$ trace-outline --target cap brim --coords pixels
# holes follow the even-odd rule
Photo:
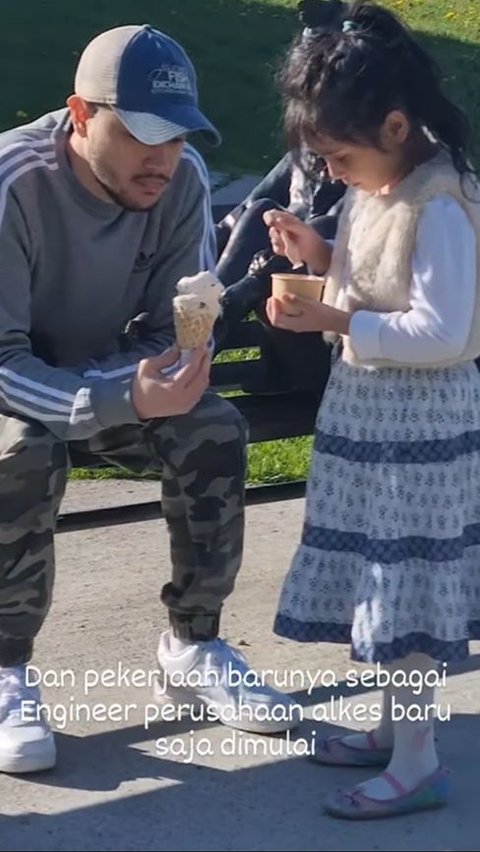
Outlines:
[[[169,119],[149,113],[123,110],[113,107],[115,113],[126,128],[137,140],[146,145],[158,145],[180,136],[195,132],[201,132],[212,146],[219,146],[222,141],[220,134],[198,109],[194,107],[183,107],[179,108],[176,114],[169,117]]]

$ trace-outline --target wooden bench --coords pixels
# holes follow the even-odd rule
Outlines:
[[[265,386],[257,390],[268,357],[267,343],[262,325],[255,321],[247,321],[239,324],[225,345],[225,349],[255,350],[256,357],[249,360],[215,363],[212,368],[212,387],[219,393],[228,393],[231,402],[237,406],[247,420],[249,427],[249,444],[312,435],[319,402],[318,394],[305,392],[277,392]],[[130,505],[126,504],[110,508],[97,508],[60,514],[57,523],[57,531],[61,532],[135,522],[162,517],[161,500]],[[300,497],[305,493],[305,480],[293,482],[289,481],[270,485],[250,486],[246,488],[246,505]],[[72,456],[72,468],[101,468],[107,465],[79,456]]]

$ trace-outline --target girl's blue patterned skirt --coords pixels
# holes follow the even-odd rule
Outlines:
[[[473,362],[437,369],[395,368],[367,369],[350,366],[340,358],[335,364],[318,414],[301,541],[282,588],[274,629],[276,634],[304,642],[339,642],[350,644],[352,660],[387,663],[417,651],[442,661],[460,660],[469,655],[469,639],[480,639],[480,374]]]

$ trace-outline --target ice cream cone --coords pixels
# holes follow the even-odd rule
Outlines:
[[[174,298],[173,307],[177,342],[181,350],[189,350],[207,344],[212,332],[216,317],[208,308],[206,304],[193,295],[185,295]]]
[[[173,298],[173,312],[177,342],[181,352],[181,360],[183,364],[188,362],[191,350],[198,347],[207,345],[212,334],[215,322],[221,311],[220,299],[224,291],[223,285],[212,273],[202,272],[195,276],[182,278],[177,285],[178,295]]]

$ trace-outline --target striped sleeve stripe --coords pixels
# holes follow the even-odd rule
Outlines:
[[[105,372],[103,372],[97,369],[93,369],[85,372],[84,375],[85,378],[96,378],[109,379],[118,378],[136,373],[138,366],[137,362],[133,364]]]
[[[57,413],[51,413],[44,411],[38,406],[32,407],[26,404],[11,399],[8,394],[2,392],[2,397],[7,404],[11,406],[12,410],[22,413],[37,420],[41,416],[42,421],[49,422],[67,422],[74,424],[82,422],[86,422],[92,420],[93,412],[87,413],[77,413],[77,410],[70,411],[69,415]]]
[[[13,371],[6,367],[0,366],[0,383],[3,376],[7,385],[18,385],[41,393],[45,396],[71,403],[75,402],[75,395],[32,380]]]
[[[17,171],[16,167],[19,163],[24,164],[31,163],[41,165],[46,165],[50,163],[55,163],[55,153],[52,151],[23,150],[18,152],[7,159],[0,159],[0,171],[2,183],[6,182],[10,174]]]
[[[3,398],[17,410],[34,417],[42,413],[42,419],[49,421],[58,421],[77,422],[92,419],[93,413],[88,395],[77,405],[79,401],[77,396],[33,380],[6,367],[0,366],[0,391]],[[47,168],[52,171],[58,170],[52,137],[38,142],[16,143],[0,152],[0,230],[4,219],[9,189],[14,182],[24,174],[36,168]]]
[[[8,146],[0,150],[0,163],[3,167],[3,162],[9,160],[11,154],[15,155],[16,154],[23,155],[37,151],[40,153],[45,149],[46,156],[55,156],[55,147],[53,137],[50,137],[45,139],[28,141],[21,141],[15,142]]]
[[[67,393],[17,374],[2,365],[0,369],[0,393],[4,400],[10,403],[20,410],[20,399],[24,407],[28,402],[33,406],[28,409],[30,413],[42,413],[43,418],[48,410],[56,412],[51,419],[55,419],[68,422],[72,417],[72,410],[76,412],[75,420],[90,419],[94,416],[89,394],[85,393],[86,389],[81,389],[78,394]],[[44,393],[40,396],[37,389],[44,389]],[[38,392],[36,393],[29,393],[26,387]],[[82,400],[82,390],[85,392]]]
[[[186,156],[194,161],[196,165],[198,171],[202,178],[206,183],[209,191],[209,179],[208,172],[206,167],[205,162],[196,149],[191,145],[187,143],[184,147],[183,151],[182,156]]]
[[[182,157],[192,163],[198,174],[201,182],[205,190],[205,194],[203,204],[204,228],[200,247],[199,266],[199,270],[206,270],[215,271],[216,262],[215,257],[216,253],[215,238],[211,212],[210,187],[208,175],[203,161],[195,149],[188,145],[186,145],[183,152]]]
[[[43,149],[47,145],[46,141],[33,143],[25,149],[22,156],[20,154],[16,145],[11,145],[11,150],[15,149],[15,153],[19,156],[6,157],[0,161],[0,228],[1,228],[7,204],[8,192],[12,184],[20,177],[33,169],[45,168],[55,172],[59,168],[55,156],[42,157]],[[19,166],[12,171],[10,167],[14,163]],[[52,143],[49,141],[50,148]]]
[[[56,168],[56,154],[52,141],[49,139],[27,144],[19,142],[13,144],[0,151],[0,183],[2,191],[4,184],[7,184],[7,190],[11,183],[9,179],[10,175],[14,174],[14,181],[19,175],[19,171],[16,167],[20,164],[24,165],[28,163],[32,164],[32,167],[41,166],[52,168]]]
[[[15,397],[34,404],[38,402],[38,397],[23,391],[11,385],[7,388],[7,392],[11,397]],[[64,405],[45,398],[42,400],[41,404],[43,408],[64,413],[70,413],[72,406],[70,405]],[[79,408],[87,408],[89,407],[80,405]]]
[[[41,413],[42,419],[55,420],[65,422],[79,422],[85,420],[89,420],[94,416],[89,395],[85,395],[83,400],[80,392],[77,396],[64,394],[64,397],[70,397],[70,405],[63,404],[57,401],[53,401],[46,396],[35,395],[22,390],[17,387],[20,377],[15,374],[15,383],[2,381],[2,374],[6,369],[0,366],[0,396],[16,410],[38,416]],[[29,385],[38,386],[38,384],[26,379]],[[48,388],[50,397],[54,389]],[[49,411],[55,413],[50,416]]]

